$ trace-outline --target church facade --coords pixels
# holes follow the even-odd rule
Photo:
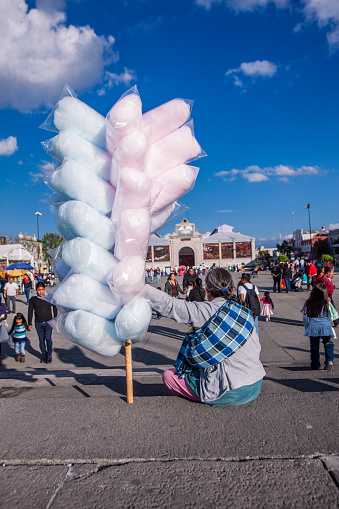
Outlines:
[[[208,236],[201,234],[197,231],[195,223],[190,223],[186,217],[180,223],[175,225],[175,231],[170,235],[165,238],[155,234],[151,235],[146,262],[146,268],[151,268],[159,267],[162,269],[168,269],[184,265],[186,267],[198,267],[200,266],[209,267],[214,264],[225,267],[229,266],[242,264],[249,265],[255,260],[255,238],[241,234],[238,232],[233,232],[233,226],[225,225],[220,226],[216,229]]]

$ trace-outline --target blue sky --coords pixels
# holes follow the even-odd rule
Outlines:
[[[259,245],[274,246],[279,240],[279,230],[284,238],[292,233],[292,211],[296,228],[308,228],[308,216],[304,206],[310,201],[312,228],[339,224],[338,191],[339,147],[339,0],[171,0],[95,0],[42,0],[38,1],[2,0],[0,6],[0,159],[2,178],[0,234],[15,238],[19,232],[37,234],[35,210],[41,211],[40,234],[56,231],[47,201],[50,192],[41,179],[41,168],[51,161],[39,143],[55,135],[38,128],[58,99],[66,82],[72,87],[80,99],[105,115],[124,92],[136,84],[140,93],[144,112],[175,97],[194,100],[193,117],[196,137],[208,156],[193,163],[201,169],[195,187],[182,201],[190,207],[188,216],[202,234],[212,230],[219,224],[229,224],[242,233],[256,237]],[[171,224],[160,233],[173,231]]]

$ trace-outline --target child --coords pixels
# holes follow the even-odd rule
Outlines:
[[[263,302],[263,306],[261,311],[261,315],[266,317],[266,321],[270,321],[270,317],[273,316],[274,312],[274,305],[272,299],[270,298],[270,294],[267,290],[264,294],[264,297],[260,299],[260,302]]]
[[[327,288],[324,284],[320,283],[313,288],[310,295],[303,308],[303,319],[305,330],[304,336],[309,336],[310,340],[311,365],[311,369],[317,370],[320,369],[319,350],[319,344],[320,338],[322,338],[325,351],[325,365],[324,369],[330,371],[333,369],[334,352],[334,346],[332,341],[333,331],[331,325],[331,318],[329,306],[329,300]]]
[[[10,336],[13,332],[14,351],[15,349],[16,359],[14,359],[18,362],[25,363],[25,344],[27,340],[26,334],[27,324],[25,317],[22,313],[17,313],[14,318],[12,326],[9,332]]]
[[[188,282],[188,287],[186,293],[186,301],[189,301],[189,297],[190,293],[193,289],[194,283],[191,281]]]

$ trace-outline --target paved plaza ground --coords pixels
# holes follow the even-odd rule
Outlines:
[[[134,404],[126,404],[124,357],[123,352],[110,359],[100,357],[53,333],[54,349],[52,365],[41,364],[36,330],[30,331],[25,364],[16,364],[13,351],[5,344],[0,371],[1,452],[0,483],[0,508],[136,508],[322,508],[339,508],[339,339],[335,340],[335,368],[332,372],[309,370],[309,339],[304,337],[300,310],[309,293],[272,294],[276,313],[270,322],[260,321],[261,358],[267,373],[260,396],[253,402],[245,406],[223,408],[194,403],[172,395],[162,384],[162,372],[172,366],[187,328],[168,319],[152,320],[144,341],[133,347]],[[260,273],[253,281],[261,292],[272,289],[270,273]],[[23,296],[19,296],[16,309],[28,315]],[[335,290],[334,300],[339,305],[339,290]],[[339,274],[335,273],[334,281],[339,288]]]

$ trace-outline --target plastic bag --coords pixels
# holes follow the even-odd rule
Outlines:
[[[8,330],[5,324],[3,322],[0,326],[0,343],[3,342],[5,342],[9,340],[9,337]]]

